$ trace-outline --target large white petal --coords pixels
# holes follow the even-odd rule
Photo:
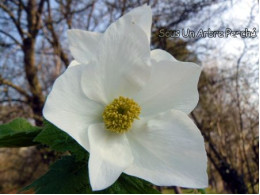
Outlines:
[[[85,83],[89,83],[89,85],[102,85],[102,90],[95,91],[97,90],[92,87],[86,88],[86,93],[90,99],[97,100],[98,95],[103,96],[105,93],[105,98],[98,98],[99,99],[105,99],[109,102],[121,95],[122,96],[131,97],[139,91],[146,83],[150,76],[151,69],[150,62],[150,53],[149,44],[145,34],[137,25],[124,22],[124,20],[119,20],[109,26],[103,37],[102,41],[100,42],[98,56],[96,63],[96,68],[92,68],[96,76],[90,76],[94,79],[89,80],[87,75],[83,78]]]
[[[90,150],[89,169],[89,174],[91,186],[93,190],[101,190],[106,188],[113,184],[124,170],[132,163],[133,157],[129,145],[128,141],[125,134],[119,134],[111,132],[105,129],[104,124],[100,123],[89,126],[89,131]]]
[[[207,188],[208,182],[206,170],[207,166],[207,159],[202,135],[190,118],[184,113],[180,111],[172,110],[165,113],[162,113],[146,121],[144,119],[136,123],[131,131],[127,134],[134,158],[134,164],[124,171],[125,173],[142,178],[151,182],[156,185],[163,186],[176,186],[192,188]]]
[[[69,46],[71,52],[74,58],[79,62],[83,64],[86,64],[94,60],[98,52],[98,43],[100,40],[102,36],[102,34],[100,33],[87,31],[75,29],[71,29],[73,30],[68,30],[68,34]]]
[[[188,114],[195,108],[198,102],[199,98],[197,87],[198,82],[201,71],[201,67],[194,63],[188,62],[183,62],[177,61],[166,52],[162,55],[158,55],[158,53],[163,53],[162,50],[158,52],[152,52],[152,71],[150,79],[145,87],[133,98],[141,105],[142,109],[141,116],[151,115],[169,110],[170,109],[175,109],[180,110]]]
[[[73,66],[67,69],[61,76],[57,78],[50,93],[47,98],[45,105],[44,104],[43,114],[46,119],[67,133],[71,136],[80,144],[87,150],[89,150],[88,135],[87,129],[90,124],[102,121],[102,114],[104,107],[98,103],[95,102],[87,98],[87,97],[83,92],[81,84],[81,75],[83,71],[85,66],[77,65],[78,66]]]
[[[105,73],[101,72],[97,66],[89,65],[87,65],[85,70],[83,71],[81,79],[84,93],[90,98],[98,102],[99,102],[105,106],[109,103],[110,103],[108,99],[107,99],[104,81],[102,78]]]
[[[132,10],[121,18],[121,19],[131,23],[137,24],[145,33],[147,36],[149,43],[150,41],[151,34],[152,16],[152,11],[150,6],[144,5],[139,7],[138,7]]]

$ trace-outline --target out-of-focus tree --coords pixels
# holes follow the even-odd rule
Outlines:
[[[150,4],[158,14],[155,14],[153,25],[155,30],[165,22],[165,26],[174,27],[187,20],[199,13],[206,7],[209,7],[219,2],[216,0],[200,1],[196,2],[192,1],[139,1],[135,0],[131,1],[97,1],[99,0],[87,1],[57,0],[56,1],[46,0],[28,0],[30,1],[16,0],[12,1],[4,0],[0,2],[0,24],[2,27],[0,31],[0,46],[2,51],[2,55],[0,63],[1,72],[0,76],[1,104],[21,105],[32,110],[30,116],[40,125],[42,121],[41,113],[45,98],[51,87],[54,80],[69,64],[71,57],[68,51],[68,47],[66,39],[66,30],[72,28],[77,28],[89,30],[102,31],[113,21],[131,9],[146,3]]]
[[[209,180],[215,192],[244,193],[254,193],[258,191],[258,184],[259,180],[258,175],[258,146],[259,142],[258,137],[258,127],[259,123],[258,116],[258,104],[256,100],[251,100],[257,96],[257,92],[248,94],[250,87],[247,79],[252,75],[252,72],[248,72],[240,70],[239,74],[233,67],[229,68],[219,68],[216,66],[212,68],[204,68],[200,79],[199,86],[200,100],[199,104],[191,116],[201,131],[206,142],[208,158],[209,158]],[[179,60],[188,60],[200,63],[197,58],[187,50],[187,43],[181,40],[173,40],[167,39],[164,49],[173,54]],[[177,52],[171,48],[178,48]],[[238,61],[236,63],[242,63]],[[251,88],[257,88],[255,86]]]
[[[26,5],[21,1],[5,1],[0,4],[0,7],[2,11],[2,26],[5,26],[5,28],[1,28],[0,32],[12,41],[7,44],[14,44],[17,49],[22,53],[23,64],[22,72],[25,76],[28,86],[29,91],[25,89],[21,86],[11,81],[6,79],[1,75],[0,79],[1,83],[8,86],[18,92],[23,98],[14,100],[12,101],[25,101],[32,109],[34,113],[34,117],[37,124],[40,124],[41,111],[43,106],[44,101],[44,97],[42,89],[38,75],[37,65],[35,53],[36,43],[36,39],[41,28],[41,17],[43,10],[44,4],[44,0],[42,0],[38,3],[35,1],[28,1]],[[10,29],[15,28],[15,32]],[[8,58],[6,63],[10,63]],[[12,63],[8,66],[13,66]]]
[[[233,193],[256,193],[258,190],[258,161],[254,160],[258,157],[258,150],[254,150],[258,147],[258,107],[256,102],[247,103],[251,100],[249,96],[245,96],[242,98],[238,98],[236,87],[236,76],[225,72],[231,72],[231,69],[224,69],[212,68],[202,73],[199,87],[200,91],[200,102],[198,107],[192,114],[192,116],[200,129],[201,129],[205,139],[207,142],[207,151],[210,162],[209,170],[211,174],[212,183],[217,189],[221,188]],[[242,82],[238,93],[245,92],[247,86]],[[222,187],[220,184],[219,180],[223,180]]]

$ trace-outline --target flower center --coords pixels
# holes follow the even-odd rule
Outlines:
[[[132,126],[134,119],[139,119],[139,115],[141,110],[141,107],[132,99],[120,96],[120,97],[113,100],[113,102],[107,105],[104,110],[103,115],[104,122],[107,129],[113,132],[119,133],[123,133],[128,131]]]

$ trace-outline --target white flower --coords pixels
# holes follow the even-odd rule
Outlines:
[[[188,62],[179,62],[168,53],[160,49],[150,50],[150,34],[152,17],[151,8],[145,5],[135,9],[110,25],[104,34],[78,30],[69,30],[68,34],[71,53],[75,59],[68,68],[55,82],[53,88],[48,97],[43,111],[44,117],[71,136],[90,153],[89,164],[88,163],[90,182],[93,190],[100,190],[106,188],[114,183],[122,172],[144,179],[156,185],[163,186],[177,186],[193,188],[204,188],[208,184],[206,171],[207,161],[203,138],[200,132],[188,115],[195,107],[198,101],[197,85],[201,69],[198,65]]]

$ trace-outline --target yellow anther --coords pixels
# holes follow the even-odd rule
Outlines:
[[[123,133],[128,131],[132,126],[132,124],[135,119],[139,119],[139,115],[141,110],[141,107],[132,99],[120,96],[120,97],[113,100],[113,102],[106,106],[103,113],[103,117],[105,125],[107,130],[118,133]]]

